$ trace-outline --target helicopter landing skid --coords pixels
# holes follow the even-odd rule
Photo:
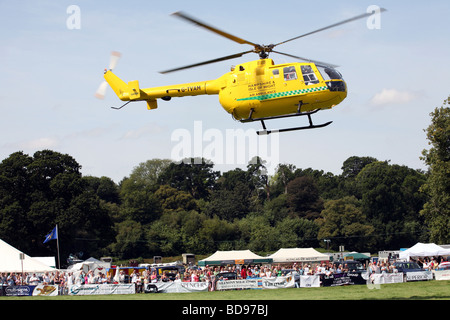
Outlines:
[[[251,109],[249,117],[246,119],[240,120],[242,123],[258,121],[261,121],[262,126],[263,130],[257,132],[258,135],[267,135],[271,133],[282,132],[301,130],[310,129],[321,128],[327,126],[333,122],[331,121],[318,125],[314,125],[312,121],[311,115],[319,111],[321,109],[317,109],[309,112],[300,112],[284,115],[268,117],[252,118],[252,116],[254,109]],[[305,126],[297,127],[287,128],[272,130],[267,130],[264,120],[269,120],[285,118],[292,117],[296,117],[298,116],[307,116],[309,121],[309,126]]]

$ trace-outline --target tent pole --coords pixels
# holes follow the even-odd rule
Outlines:
[[[57,237],[56,241],[57,239],[57,249],[58,253],[57,251],[58,257],[58,269],[60,269],[60,261],[59,246],[59,234],[58,225],[56,224]]]

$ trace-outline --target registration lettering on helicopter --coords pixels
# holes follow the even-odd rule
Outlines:
[[[186,92],[199,91],[203,90],[201,89],[201,85],[197,85],[199,86],[193,86],[183,87],[179,90],[182,92]]]

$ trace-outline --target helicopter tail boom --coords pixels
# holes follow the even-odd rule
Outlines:
[[[122,80],[110,70],[107,70],[104,75],[105,80],[109,84],[120,100],[129,102],[136,101],[147,101],[147,105],[148,109],[157,109],[157,99],[160,99],[168,101],[173,97],[178,97],[204,95],[218,94],[222,88],[226,85],[223,77],[215,80],[187,83],[183,84],[149,88],[140,90],[138,81],[136,80],[126,83]]]
[[[132,88],[128,85],[111,71],[109,70],[105,72],[104,77],[107,82],[111,87],[116,94],[122,101],[126,101],[131,100],[130,97],[130,92]],[[134,89],[138,89],[138,84],[134,84]],[[133,83],[132,81],[131,84]]]

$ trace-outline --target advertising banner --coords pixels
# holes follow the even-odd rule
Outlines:
[[[260,288],[259,286],[261,283],[261,279],[244,279],[240,280],[223,280],[217,281],[216,286],[216,290],[224,290],[243,289],[256,289]]]
[[[434,271],[435,279],[438,280],[450,280],[450,270],[436,270]]]
[[[351,285],[360,284],[360,285],[364,284],[364,286],[367,282],[367,280],[359,273],[350,273],[352,272],[347,273],[333,274],[328,276],[324,275],[321,275],[322,286],[330,286]]]
[[[77,285],[73,285],[69,286],[68,295],[98,295],[121,294],[135,294],[135,283],[129,284],[93,284]]]
[[[403,281],[403,273],[385,273],[383,274],[371,274],[370,278],[373,284],[381,284],[398,283],[402,283]]]
[[[291,288],[295,287],[295,280],[293,276],[282,276],[278,277],[274,277],[268,278],[264,277],[260,279],[262,279],[262,285],[263,289],[270,289],[287,288]]]
[[[301,275],[300,278],[300,287],[320,287],[320,277],[317,275]]]
[[[216,290],[222,290],[245,289],[270,289],[287,288],[291,288],[295,287],[295,280],[293,276],[281,276],[279,277],[273,277],[269,278],[265,277],[261,278],[253,278],[237,280],[233,280],[217,281],[216,286]]]
[[[432,280],[433,278],[432,272],[430,271],[419,271],[415,272],[406,272],[406,281],[417,281]]]
[[[35,286],[8,286],[4,288],[4,294],[7,296],[58,296],[58,285],[41,285],[43,284]]]
[[[159,282],[151,284],[156,286],[158,290],[158,292],[171,293],[186,293],[191,292],[208,291],[208,288],[209,282]]]

